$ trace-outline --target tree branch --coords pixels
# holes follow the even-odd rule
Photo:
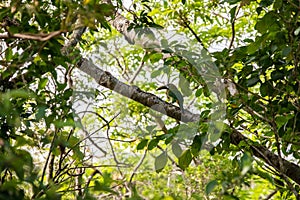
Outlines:
[[[198,121],[201,117],[186,110],[182,114],[180,108],[176,106],[161,99],[155,95],[141,90],[139,87],[133,85],[133,86],[124,83],[120,81],[108,72],[101,69],[97,67],[90,61],[84,58],[83,57],[77,65],[79,69],[89,75],[96,80],[98,84],[109,89],[114,91],[120,94],[144,105],[152,109],[168,116],[177,120],[184,122]]]
[[[244,141],[248,144],[250,144],[250,148],[254,156],[255,156],[263,160],[269,165],[276,169],[279,173],[280,171],[280,164],[278,155],[275,154],[262,145],[257,144],[253,144],[253,142],[238,131],[232,127],[233,131],[230,136],[231,139],[231,143],[235,145],[239,145],[240,142]],[[284,159],[282,159],[282,163],[284,167],[285,171],[284,174],[295,182],[300,185],[300,178],[299,173],[300,175],[300,170],[299,166],[295,164]]]
[[[9,33],[4,33],[0,34],[0,39],[6,39],[15,38],[22,39],[33,40],[42,41],[46,41],[61,34],[62,33],[67,31],[57,30],[59,31],[55,31],[48,34],[44,34],[42,33],[38,34],[22,33],[11,34]]]

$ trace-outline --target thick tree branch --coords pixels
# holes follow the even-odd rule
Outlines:
[[[254,144],[253,143],[253,142],[238,131],[232,127],[233,131],[230,136],[231,138],[231,143],[235,145],[239,145],[240,142],[245,141],[248,145],[249,143],[252,152],[255,156],[263,160],[269,165],[276,169],[279,173],[280,171],[280,164],[278,155],[275,154],[262,145]],[[284,167],[284,171],[283,173],[298,184],[300,185],[300,178],[299,173],[300,175],[300,170],[299,166],[295,164],[284,159],[282,159],[283,169]]]
[[[182,114],[180,108],[176,106],[161,99],[155,95],[141,90],[139,87],[135,86],[128,85],[120,81],[107,71],[104,71],[96,66],[90,61],[86,59],[82,58],[78,64],[78,68],[82,71],[86,73],[96,80],[98,84],[109,89],[114,91],[122,95],[140,103],[150,108],[166,115],[179,121],[185,122],[198,121],[199,119],[199,115],[190,112],[186,110]]]

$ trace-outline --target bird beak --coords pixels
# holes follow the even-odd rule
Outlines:
[[[156,89],[158,90],[156,91],[164,89],[168,89],[168,87],[166,86],[162,86]]]

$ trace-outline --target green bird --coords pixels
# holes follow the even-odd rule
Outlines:
[[[156,89],[159,90],[166,89],[166,93],[169,100],[171,97],[172,103],[175,103],[176,102],[179,106],[182,112],[183,110],[183,100],[184,102],[183,95],[181,93],[174,84],[168,83],[170,84],[168,84],[164,86],[162,86]]]

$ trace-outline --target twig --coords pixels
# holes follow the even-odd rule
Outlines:
[[[205,50],[207,50],[204,45],[202,41],[198,35],[196,33],[190,26],[188,23],[186,18],[182,16],[182,14],[181,12],[179,16],[183,23],[183,26],[189,29],[196,39],[202,46]]]
[[[264,200],[268,200],[272,198],[278,191],[278,189],[275,190],[266,197],[265,196]]]
[[[114,160],[117,165],[117,168],[123,178],[123,174],[120,168],[119,167],[120,162],[118,160],[116,155],[114,151],[113,145],[110,139],[109,134],[110,125],[109,125],[111,121],[113,121],[118,115],[119,117],[120,112],[119,112],[107,123],[107,127],[108,127],[106,132],[108,140],[108,142],[111,148],[113,157]]]
[[[87,181],[86,184],[86,185],[83,192],[83,199],[85,199],[86,192],[92,179],[95,175],[100,174],[102,177],[102,175],[101,171],[100,171],[96,169],[95,169],[93,173],[89,176]]]
[[[46,171],[47,166],[52,152],[54,145],[55,140],[56,140],[57,135],[57,131],[56,129],[50,146],[50,148],[48,154],[43,170],[41,178],[41,180],[40,184],[43,184],[44,178]]]
[[[12,33],[6,33],[0,34],[0,39],[6,39],[15,38],[29,40],[45,41],[50,40],[50,39],[59,35],[62,33],[67,32],[64,30],[57,30],[59,31],[55,31],[48,34],[44,34],[42,33],[38,34],[22,33],[10,34]]]
[[[240,4],[237,11],[236,10],[234,18],[231,20],[231,25],[232,35],[229,47],[227,48],[230,50],[232,48],[235,37],[235,25],[236,17],[238,14],[240,10],[241,6],[241,4]]]
[[[131,85],[136,78],[140,72],[143,67],[145,62],[144,59],[147,54],[147,51],[145,51],[145,53],[142,58],[142,61],[140,65],[136,71],[135,72],[133,76],[129,81],[129,85],[130,83]]]
[[[129,184],[131,184],[134,176],[136,173],[138,169],[142,164],[147,154],[147,148],[144,152],[143,156],[141,158],[134,169],[131,175],[129,180]]]

